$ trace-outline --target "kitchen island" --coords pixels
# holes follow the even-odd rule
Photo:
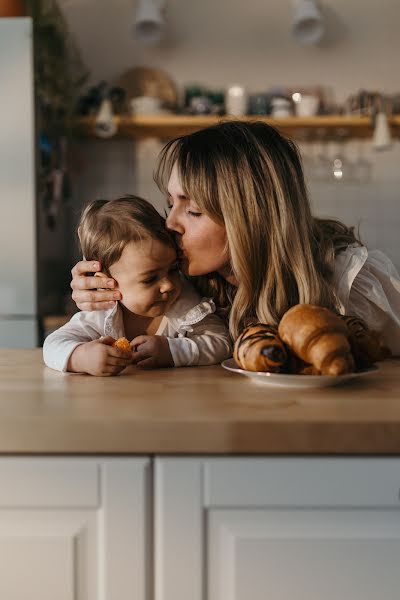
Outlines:
[[[204,454],[282,454],[294,453],[309,454],[400,454],[400,361],[393,359],[380,364],[378,372],[333,388],[305,390],[279,389],[255,383],[240,375],[227,372],[219,366],[141,371],[131,367],[118,377],[104,378],[55,372],[43,366],[41,350],[4,350],[0,351],[0,453],[7,454]]]
[[[282,389],[257,384],[218,366],[144,371],[131,368],[115,379],[56,373],[43,366],[39,350],[0,350],[0,559],[2,566],[0,598],[40,600],[262,600],[280,600],[397,599],[400,552],[400,361],[388,359],[375,373],[337,387],[310,390]]]

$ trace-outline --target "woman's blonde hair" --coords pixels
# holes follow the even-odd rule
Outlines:
[[[284,137],[274,128],[261,122],[228,121],[172,140],[163,149],[155,175],[156,182],[164,192],[173,166],[177,165],[182,187],[186,196],[193,199],[201,210],[216,222],[225,225],[232,272],[239,284],[236,289],[215,272],[195,279],[202,294],[213,295],[222,310],[229,314],[230,335],[235,338],[247,323],[255,320],[276,325],[287,309],[298,303],[310,303],[332,308],[337,308],[337,300],[333,286],[334,259],[336,252],[350,244],[359,243],[352,229],[337,221],[312,218],[299,152],[294,142]]]
[[[169,246],[176,248],[171,234],[165,227],[165,220],[149,202],[139,197],[131,195],[127,195],[110,201],[104,200],[94,200],[85,207],[81,217],[78,229],[78,234],[83,255],[88,260],[100,261],[102,270],[106,275],[110,276],[110,266],[119,260],[125,247],[131,242],[138,242],[149,239],[156,239]]]

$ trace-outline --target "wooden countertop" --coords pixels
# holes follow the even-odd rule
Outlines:
[[[54,372],[43,365],[41,350],[10,350],[0,349],[0,453],[7,454],[197,454],[308,454],[400,454],[400,360],[390,360],[381,364],[378,372],[364,379],[356,379],[342,386],[317,390],[284,390],[257,384],[244,377],[226,371],[219,366],[141,371],[132,368],[117,378],[99,378]]]

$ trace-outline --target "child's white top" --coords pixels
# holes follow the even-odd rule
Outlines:
[[[369,251],[364,247],[350,246],[336,256],[334,279],[340,304],[340,313],[357,316],[365,320],[370,329],[378,331],[382,334],[384,343],[389,347],[394,355],[400,355],[400,277],[394,265],[386,255],[378,250]]]
[[[219,363],[232,355],[232,346],[228,330],[221,319],[214,314],[215,308],[214,302],[210,299],[202,299],[189,282],[183,280],[183,288],[180,296],[165,314],[156,333],[167,337],[170,349],[175,366],[204,365]],[[78,345],[106,336],[117,338],[125,336],[122,310],[117,302],[113,308],[105,311],[82,311],[75,314],[68,323],[52,333],[46,338],[43,347],[44,362],[47,366],[60,371],[66,371],[69,358],[73,351]]]

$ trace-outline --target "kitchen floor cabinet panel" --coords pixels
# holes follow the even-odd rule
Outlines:
[[[149,507],[151,503],[148,493],[150,481],[150,460],[140,458],[96,459],[76,458],[72,459],[54,458],[1,458],[0,463],[0,597],[9,600],[114,600],[149,600],[148,543]]]
[[[342,600],[347,597],[353,600],[398,600],[398,566],[400,562],[400,460],[396,458],[233,458],[158,458],[155,465],[155,600],[246,600],[286,600],[293,597],[299,600]]]
[[[381,598],[396,600],[399,592],[398,567],[400,556],[400,511],[334,510],[244,510],[224,511],[218,509],[209,513],[207,532],[209,590],[207,596],[209,600],[229,598],[237,600],[285,600],[292,598],[299,600],[377,600]]]

